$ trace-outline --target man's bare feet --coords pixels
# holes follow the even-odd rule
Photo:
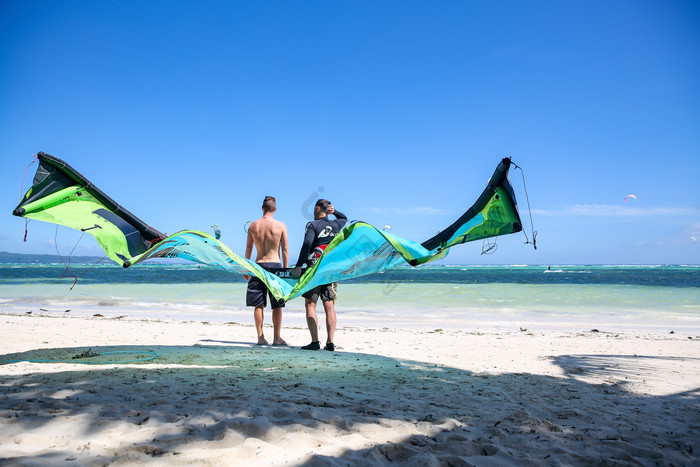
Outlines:
[[[261,337],[258,341],[256,345],[269,345],[269,342],[263,337]]]
[[[271,345],[276,346],[288,346],[288,344],[282,339],[278,340],[280,341],[276,341]]]

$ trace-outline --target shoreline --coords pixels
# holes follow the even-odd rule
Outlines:
[[[689,316],[674,316],[672,321],[663,322],[661,318],[639,324],[643,317],[631,314],[615,313],[597,315],[537,314],[523,312],[512,317],[505,313],[483,311],[479,312],[466,312],[456,315],[448,311],[422,314],[408,313],[402,315],[397,306],[395,311],[383,314],[375,311],[347,311],[343,305],[336,308],[339,328],[346,327],[374,329],[405,329],[421,331],[441,328],[452,331],[518,331],[522,329],[545,332],[589,332],[595,329],[602,333],[634,333],[681,334],[700,340],[700,319]],[[49,305],[36,304],[30,305],[3,305],[0,316],[39,317],[62,319],[126,320],[179,323],[203,323],[253,325],[253,312],[251,308],[244,308],[195,306],[188,308],[173,306],[152,310],[147,302],[140,308],[97,305],[79,305],[54,301]],[[295,302],[291,307],[284,307],[282,327],[306,327],[305,314],[300,302]],[[264,324],[271,327],[271,310],[267,306],[264,312]],[[321,310],[319,318],[322,325],[325,316]]]
[[[0,365],[0,456],[14,465],[53,465],[75,460],[80,466],[145,462],[156,465],[218,465],[234,459],[252,465],[343,465],[393,462],[430,464],[523,465],[599,464],[605,460],[622,465],[691,465],[700,461],[700,340],[697,336],[654,332],[603,332],[527,329],[452,330],[443,328],[406,329],[339,326],[336,335],[337,352],[304,352],[298,348],[309,340],[306,326],[283,326],[282,337],[295,347],[255,346],[253,322],[237,324],[80,317],[48,318],[44,316],[2,314],[0,354],[21,356],[74,355],[89,348],[95,351],[157,352],[158,358],[138,363],[87,364],[18,362]]]

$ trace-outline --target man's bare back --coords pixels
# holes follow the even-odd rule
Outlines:
[[[278,267],[283,263],[283,267],[288,267],[288,239],[286,226],[283,222],[277,221],[273,218],[276,210],[276,199],[271,196],[266,196],[262,206],[263,216],[249,226],[246,245],[245,259],[250,259],[254,245],[256,249],[256,262],[264,269]],[[284,305],[284,300],[280,300],[274,297],[263,281],[256,277],[244,276],[248,282],[246,297],[246,305],[254,307],[254,315],[257,337],[257,344],[262,345],[268,344],[263,331],[263,314],[266,304],[268,294],[271,301],[274,336],[273,345],[287,345],[280,335],[282,319],[282,309]],[[282,259],[280,262],[280,250]]]
[[[285,268],[288,266],[288,238],[286,225],[282,222],[275,220],[272,212],[266,212],[263,217],[249,225],[247,240],[246,251],[245,257],[249,260],[252,253],[252,247],[255,246],[257,263],[282,263]],[[280,258],[280,250],[281,252],[281,261]]]

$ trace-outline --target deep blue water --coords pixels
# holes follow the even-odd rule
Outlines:
[[[477,284],[503,283],[508,284],[568,284],[631,285],[673,287],[700,287],[700,265],[616,266],[584,266],[422,266],[415,268],[401,267],[351,280],[346,283],[426,283]],[[125,269],[115,265],[107,264],[89,265],[71,265],[70,272],[79,277],[79,284],[147,284],[243,283],[244,279],[240,276],[209,267],[186,264],[144,264]],[[48,264],[0,264],[0,283],[73,283],[64,265]]]

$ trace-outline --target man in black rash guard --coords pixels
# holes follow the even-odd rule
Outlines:
[[[314,209],[314,221],[307,223],[304,240],[296,266],[300,269],[303,264],[312,265],[322,254],[327,246],[341,230],[347,221],[347,217],[340,212],[335,210],[329,201],[324,199],[319,199],[316,203]],[[336,315],[334,306],[337,289],[337,283],[320,285],[302,295],[305,299],[306,317],[312,340],[310,344],[300,347],[304,350],[320,350],[320,343],[318,337],[318,322],[316,310],[317,300],[321,298],[326,316],[327,340],[324,350],[335,351],[335,346],[333,341],[336,324]],[[328,215],[335,215],[335,220],[329,219]]]

